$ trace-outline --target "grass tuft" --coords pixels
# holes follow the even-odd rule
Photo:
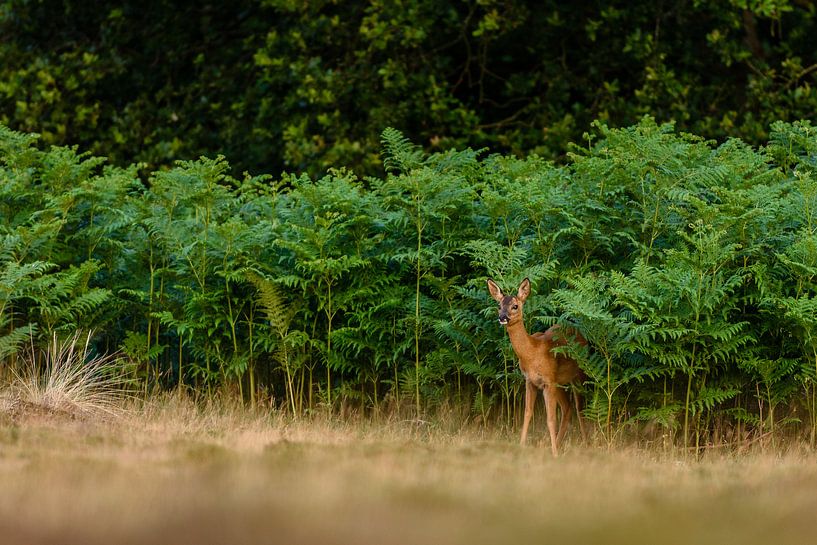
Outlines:
[[[121,416],[123,409],[123,400],[127,395],[127,380],[121,373],[122,367],[116,355],[93,355],[90,346],[91,333],[84,338],[78,333],[65,340],[60,340],[54,335],[45,350],[39,351],[31,347],[24,356],[20,369],[11,369],[12,382],[0,393],[0,411],[8,413],[15,417],[34,414],[67,416],[73,418]]]

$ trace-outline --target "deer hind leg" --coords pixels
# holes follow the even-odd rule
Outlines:
[[[582,412],[581,408],[582,402],[581,396],[578,391],[574,390],[573,393],[578,422],[583,442],[586,442],[587,440],[586,434],[583,421]]]
[[[572,409],[569,402],[568,394],[564,389],[554,385],[553,390],[557,398],[557,402],[561,413],[561,420],[557,440],[558,445],[561,445],[570,423],[572,415]]]
[[[526,384],[525,405],[523,425],[521,435],[520,444],[524,445],[526,441],[529,424],[533,413],[533,409],[536,397],[536,388],[530,381],[526,380]]]
[[[546,407],[547,422],[551,443],[552,452],[554,457],[558,457],[558,440],[556,430],[557,412],[558,394],[559,388],[552,385],[547,385],[543,391]]]

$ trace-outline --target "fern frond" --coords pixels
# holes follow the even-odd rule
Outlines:
[[[740,393],[740,388],[728,386],[730,387],[706,387],[698,391],[694,399],[690,403],[690,411],[692,415],[697,414],[707,410],[712,410],[717,404],[721,404],[726,401],[733,398]]]
[[[13,331],[4,335],[0,335],[0,361],[9,356],[19,352],[25,342],[33,337],[37,330],[36,324],[30,324],[14,329]]]
[[[246,271],[246,278],[256,287],[257,293],[257,300],[268,319],[272,328],[276,331],[281,338],[284,338],[289,328],[292,316],[278,287],[275,283],[253,271]]]
[[[424,158],[424,153],[420,147],[412,143],[399,131],[391,127],[388,127],[381,132],[381,140],[383,160],[383,165],[387,171],[406,174],[423,165]]]

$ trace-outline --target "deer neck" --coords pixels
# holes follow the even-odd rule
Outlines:
[[[533,346],[533,339],[527,332],[524,325],[524,320],[521,318],[513,323],[509,323],[506,327],[512,346],[523,367],[525,367],[527,356],[530,352]]]

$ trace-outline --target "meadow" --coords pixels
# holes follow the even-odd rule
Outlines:
[[[539,542],[626,544],[808,543],[812,539],[817,497],[817,463],[809,452],[792,446],[786,449],[753,448],[742,453],[714,448],[693,459],[682,452],[621,446],[611,450],[602,444],[578,444],[574,433],[561,457],[554,459],[543,445],[517,446],[517,430],[445,421],[315,417],[298,420],[274,411],[252,411],[222,403],[200,406],[176,394],[134,404],[114,418],[79,418],[39,411],[4,415],[0,429],[0,533],[7,544],[298,543],[352,544],[471,543]],[[545,439],[543,420],[536,415],[533,440]]]

